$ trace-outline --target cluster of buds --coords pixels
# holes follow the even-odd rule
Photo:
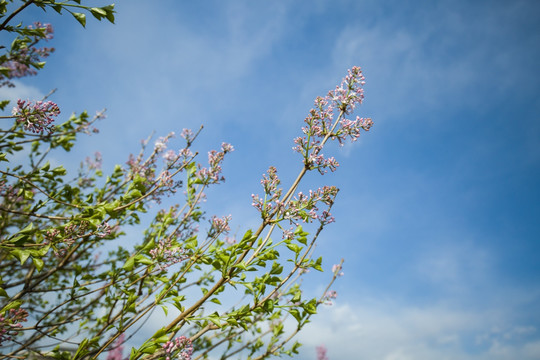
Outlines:
[[[344,272],[342,270],[342,265],[338,264],[334,264],[332,268],[332,274],[333,272],[334,276],[339,277],[344,275]]]
[[[333,304],[332,300],[337,298],[337,292],[333,290],[329,290],[324,296],[322,300],[322,304],[323,303],[326,305],[333,305]]]
[[[227,234],[230,230],[229,223],[233,217],[230,215],[220,218],[216,217],[218,216],[213,216],[210,222],[211,226],[209,232],[209,236],[211,237],[218,236],[221,234]]]
[[[222,171],[221,164],[223,162],[225,154],[234,151],[233,146],[227,143],[222,143],[221,147],[221,151],[211,150],[213,151],[208,152],[208,158],[209,168],[200,168],[197,173],[197,177],[205,184],[214,184],[225,181],[225,178],[221,174]]]
[[[181,137],[184,138],[188,146],[192,143],[195,138],[195,135],[191,129],[184,128],[181,133]]]
[[[180,248],[179,246],[174,244],[172,237],[167,237],[167,238],[159,240],[155,248],[150,250],[149,252],[153,260],[156,261],[157,265],[160,270],[163,270],[175,264],[185,260],[189,257],[186,253],[185,249]]]
[[[273,213],[271,212],[281,209],[283,204],[280,199],[282,194],[282,188],[278,188],[281,182],[277,175],[277,171],[275,167],[272,166],[268,168],[267,174],[263,174],[263,178],[261,181],[261,185],[263,186],[265,195],[263,200],[259,195],[253,194],[251,195],[252,199],[252,204],[260,213],[264,220],[266,218]]]
[[[190,339],[183,336],[181,336],[171,341],[168,341],[162,346],[165,351],[165,360],[171,360],[174,355],[179,359],[184,360],[191,360],[193,349],[192,343]]]
[[[12,340],[14,336],[18,335],[19,331],[24,326],[20,323],[27,321],[28,313],[26,310],[20,308],[18,309],[10,309],[0,316],[0,346],[3,342]]]
[[[321,345],[316,347],[317,356],[317,360],[328,360],[327,354],[327,350],[325,346],[323,345]]]
[[[74,243],[78,239],[94,235],[98,236],[99,238],[103,238],[109,235],[114,231],[114,227],[112,227],[106,222],[102,223],[97,229],[93,231],[91,230],[88,222],[84,221],[80,223],[70,223],[62,228],[50,229],[45,232],[45,241],[53,245],[54,252],[57,257],[63,257]]]
[[[99,152],[95,152],[94,157],[93,159],[89,157],[86,157],[85,162],[86,167],[90,170],[101,170],[102,166],[102,154],[98,151]]]
[[[317,204],[321,202],[330,207],[334,202],[338,192],[337,186],[324,186],[315,191],[311,190],[306,194],[299,192],[289,203],[287,207],[283,212],[283,217],[296,224],[296,220],[301,220],[304,222],[308,222],[319,219],[325,223],[330,223],[334,221],[334,219],[328,211],[323,211],[320,215],[318,212],[319,210]]]
[[[6,60],[0,65],[0,67],[7,69],[7,73],[0,75],[0,86],[5,86],[14,87],[13,83],[5,79],[19,78],[38,74],[34,67],[41,67],[44,59],[54,52],[54,48],[47,47],[37,48],[34,46],[42,39],[49,40],[53,38],[53,27],[49,24],[42,24],[37,22],[32,25],[28,26],[28,30],[35,30],[35,35],[21,39],[14,42],[11,50]]]
[[[95,232],[96,235],[100,238],[104,238],[108,236],[112,233],[113,233],[116,228],[117,230],[117,226],[112,226],[107,222],[106,221],[99,225],[99,226]]]
[[[5,204],[11,204],[18,203],[24,200],[23,193],[20,188],[18,188],[15,186],[7,183],[6,180],[0,180],[0,195],[3,199],[0,200]],[[35,188],[30,191],[35,191]]]
[[[304,121],[307,125],[302,128],[304,136],[294,139],[295,145],[293,150],[302,154],[305,166],[309,169],[318,169],[321,173],[325,173],[327,167],[334,171],[339,164],[332,158],[325,159],[321,152],[324,141],[329,138],[337,139],[341,146],[348,136],[353,142],[358,139],[362,130],[368,131],[373,123],[371,119],[357,117],[355,121],[345,118],[364,100],[363,84],[364,86],[364,77],[359,67],[352,67],[340,85],[328,93],[326,97],[316,97],[314,107]],[[335,110],[339,112],[339,121],[335,122],[334,117]]]
[[[155,141],[154,146],[154,151],[158,154],[163,153],[167,148],[167,144],[170,139],[176,136],[174,132],[170,132],[167,136],[163,137],[160,137]]]
[[[274,216],[274,222],[278,222],[284,219],[289,221],[293,224],[298,225],[298,221],[307,222],[318,219],[321,223],[327,224],[335,221],[332,215],[326,210],[320,212],[317,205],[321,202],[328,206],[332,205],[338,192],[337,186],[325,186],[315,191],[311,190],[306,194],[300,192],[292,199],[288,203],[281,199],[282,189],[278,187],[280,183],[275,167],[270,167],[266,174],[264,174],[261,183],[264,189],[265,195],[263,199],[258,195],[252,193],[252,205],[260,212],[263,219],[268,220]],[[292,238],[292,230],[284,230],[284,238]]]
[[[19,99],[17,102],[17,106],[13,108],[12,113],[18,123],[22,123],[25,130],[37,133],[41,133],[45,130],[51,133],[54,129],[54,125],[50,125],[54,121],[53,117],[60,115],[60,110],[56,103],[49,101],[44,102],[40,101],[33,102]]]
[[[106,360],[122,360],[124,359],[123,354],[123,346],[125,339],[125,334],[123,333],[119,335],[119,337],[114,341],[113,345],[113,349],[109,351]]]

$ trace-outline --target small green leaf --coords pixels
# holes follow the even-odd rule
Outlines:
[[[17,300],[10,303],[5,306],[0,310],[0,314],[2,314],[6,311],[8,311],[11,309],[19,308],[20,306],[23,302],[22,300]]]
[[[154,262],[143,255],[141,254],[135,256],[134,260],[136,263],[140,263],[146,265],[152,265],[153,263]]]
[[[9,103],[10,103],[10,100],[2,100],[4,101],[0,101],[0,110],[2,110],[2,112]]]
[[[135,263],[135,259],[134,257],[130,257],[123,266],[122,268],[128,271],[131,271],[133,268]]]
[[[98,20],[102,19],[100,18],[106,16],[107,12],[103,9],[94,7],[95,8],[90,8],[91,13],[95,16],[97,16],[94,14],[98,14]]]
[[[210,301],[219,305],[221,305],[221,302],[216,298],[212,298]]]
[[[21,265],[23,265],[27,259],[30,255],[31,254],[27,251],[18,249],[15,249],[10,251],[11,255],[15,256],[20,261]]]
[[[86,15],[82,13],[72,13],[72,14],[77,21],[84,27],[85,27],[86,23]]]
[[[314,298],[307,303],[303,304],[302,306],[307,313],[312,314],[316,314],[316,301]]]
[[[44,265],[44,263],[42,259],[38,258],[32,258],[32,261],[34,265],[38,271],[39,272],[40,272]]]
[[[213,323],[220,328],[222,327],[221,323],[220,322],[220,318],[218,313],[216,312],[215,312],[209,316],[208,319],[209,320]]]

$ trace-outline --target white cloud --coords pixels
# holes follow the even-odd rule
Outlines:
[[[15,87],[11,88],[6,86],[0,88],[0,99],[5,100],[10,100],[10,105],[15,104],[18,99],[41,100],[45,95],[37,87],[24,84],[23,82],[17,80],[13,80]]]
[[[491,310],[479,311],[469,311],[444,305],[437,305],[422,307],[403,306],[390,301],[360,300],[354,303],[342,304],[321,310],[310,325],[298,337],[303,344],[302,359],[315,359],[309,355],[318,345],[325,344],[328,349],[329,359],[382,359],[386,360],[477,359],[498,359],[505,360],[518,359],[537,359],[540,354],[538,335],[538,329],[530,325],[517,325],[512,323],[511,314],[495,316]],[[490,335],[483,340],[489,343],[474,344],[474,334],[481,334],[486,330]],[[501,329],[498,334],[491,331],[496,325]]]

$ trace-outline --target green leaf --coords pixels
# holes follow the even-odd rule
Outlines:
[[[99,17],[97,17],[99,21],[102,17],[106,16],[107,12],[103,9],[102,8],[98,8],[94,7],[95,8],[90,8],[91,13],[92,13],[95,17],[97,13]]]
[[[220,317],[218,313],[216,312],[215,312],[209,316],[208,319],[209,320],[221,329],[222,325],[220,322]]]
[[[40,272],[44,265],[44,263],[42,259],[38,258],[32,258],[32,261],[34,265],[38,271],[39,272]]]
[[[19,234],[29,234],[33,233],[34,228],[33,227],[33,223],[31,223],[24,228],[24,229],[19,232]]]
[[[24,193],[24,199],[28,200],[32,200],[34,196],[34,193],[33,192],[29,190],[25,190]]]
[[[286,246],[292,251],[296,253],[297,254],[299,254],[302,249],[301,247],[295,244],[287,244]]]
[[[72,14],[77,21],[84,27],[85,27],[86,23],[86,15],[82,13],[72,13]]]
[[[21,265],[23,265],[27,259],[30,255],[30,254],[28,251],[19,249],[15,249],[10,251],[11,255],[15,256],[20,261]]]
[[[210,301],[219,305],[221,305],[221,302],[217,299],[219,298],[212,298]]]
[[[128,271],[131,271],[133,268],[135,263],[135,259],[134,257],[130,257],[123,266],[122,268]]]
[[[299,311],[296,309],[292,309],[288,312],[298,321],[299,324],[301,322],[302,318]]]
[[[264,302],[262,307],[265,312],[270,313],[273,311],[274,307],[274,301],[272,299],[268,299],[268,300]]]
[[[307,303],[303,304],[302,306],[307,313],[312,314],[316,314],[316,301],[314,298]]]
[[[2,110],[2,112],[9,103],[10,103],[10,100],[2,100],[4,101],[0,101],[0,110]]]
[[[61,14],[62,8],[62,6],[57,4],[57,5],[52,6],[53,9],[59,14]]]
[[[146,265],[152,265],[153,263],[154,262],[143,255],[141,254],[135,256],[134,260],[136,263],[140,263]]]
[[[23,302],[22,300],[17,300],[10,303],[5,306],[0,310],[0,314],[2,314],[6,311],[8,311],[11,309],[19,308],[20,306]]]
[[[318,271],[323,272],[322,265],[321,267],[322,261],[322,257],[319,257],[314,264],[311,265],[312,268]]]
[[[10,162],[6,159],[6,154],[4,153],[0,153],[0,161]]]
[[[271,268],[270,274],[274,275],[278,275],[282,273],[283,269],[283,266],[282,266],[278,263],[274,261],[274,262],[272,266],[272,270]]]

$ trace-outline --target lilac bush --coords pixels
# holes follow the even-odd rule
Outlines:
[[[342,273],[343,260],[332,268],[328,285],[319,297],[309,298],[302,292],[301,279],[311,269],[322,271],[322,257],[315,258],[315,245],[322,230],[334,221],[331,210],[339,191],[336,187],[327,185],[303,193],[297,190],[307,171],[336,171],[339,165],[336,159],[323,153],[328,141],[354,141],[372,126],[371,118],[350,117],[363,100],[364,78],[360,67],[352,67],[337,87],[316,100],[304,122],[301,135],[294,140],[293,150],[301,155],[299,173],[290,186],[283,187],[276,166],[271,166],[261,180],[262,194],[252,194],[252,205],[260,214],[260,225],[239,236],[229,237],[232,214],[205,214],[204,201],[208,189],[225,181],[222,168],[235,147],[227,143],[207,152],[205,160],[194,147],[202,129],[181,131],[182,147],[170,146],[175,133],[144,140],[138,153],[129,155],[107,175],[100,167],[105,154],[97,153],[83,160],[77,174],[69,174],[63,166],[52,166],[48,160],[52,151],[71,151],[79,136],[97,132],[96,122],[105,118],[103,111],[92,117],[83,112],[59,122],[59,106],[48,100],[19,100],[10,115],[0,117],[0,278],[0,359],[50,356],[59,359],[203,359],[212,356],[257,359],[297,354],[300,344],[293,338],[310,320],[321,304],[331,304],[338,294],[330,288]],[[51,25],[36,23],[29,27],[11,26],[12,18],[31,5],[71,15],[84,26],[87,14],[114,22],[114,6],[88,7],[81,0],[55,1],[23,1],[9,13],[6,2],[0,2],[0,31],[16,36],[11,47],[0,57],[2,86],[14,86],[10,79],[33,74],[45,64],[41,61],[52,52],[51,48],[38,48],[39,42],[51,40],[53,31]],[[144,325],[156,312],[160,311],[166,316],[161,328],[153,333],[144,330]],[[141,235],[137,242],[122,242],[128,229]],[[287,319],[296,321],[294,328],[285,326]],[[9,101],[2,101],[0,107],[4,109]]]

